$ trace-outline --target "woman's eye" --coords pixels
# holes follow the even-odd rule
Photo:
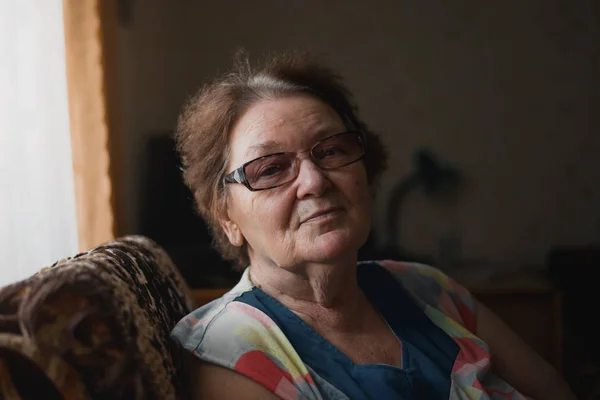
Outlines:
[[[343,151],[340,147],[331,146],[329,147],[321,150],[318,155],[321,158],[329,157],[339,155],[344,152]]]
[[[281,172],[282,169],[280,165],[271,165],[262,169],[259,174],[260,177],[267,177],[272,176],[280,172]]]

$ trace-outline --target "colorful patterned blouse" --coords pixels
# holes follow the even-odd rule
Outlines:
[[[491,373],[488,346],[476,336],[476,317],[473,299],[466,289],[435,268],[419,264],[384,261],[359,263],[357,270],[359,286],[377,309],[400,341],[402,346],[401,367],[379,364],[356,364],[291,311],[250,282],[247,269],[238,284],[224,296],[196,310],[181,320],[172,331],[172,338],[202,360],[236,371],[257,382],[283,399],[379,399],[526,399],[505,382]]]

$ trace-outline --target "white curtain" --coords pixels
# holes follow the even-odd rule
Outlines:
[[[0,286],[25,278],[63,257],[76,254],[78,246],[68,111],[63,28],[62,0],[0,0]]]

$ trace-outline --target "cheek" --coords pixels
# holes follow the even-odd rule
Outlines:
[[[361,206],[361,214],[365,215],[370,215],[372,208],[373,200],[370,192],[368,188],[363,188],[365,187],[361,186],[357,189],[359,190],[358,196],[359,202]]]
[[[246,193],[239,191],[230,192],[227,205],[228,205],[227,213],[229,218],[239,226],[243,231],[249,222],[249,216],[253,216],[253,209],[254,205],[252,196]]]
[[[274,191],[270,192],[259,192],[244,204],[244,208],[246,211],[247,219],[250,219],[253,225],[251,228],[258,231],[265,230],[271,231],[274,229],[286,229],[289,225],[295,197],[283,191],[279,192]]]
[[[371,190],[367,182],[366,174],[363,169],[362,173],[356,174],[354,178],[351,182],[349,189],[351,191],[353,200],[358,202],[362,207],[366,209],[365,212],[369,212],[373,201],[371,194]]]

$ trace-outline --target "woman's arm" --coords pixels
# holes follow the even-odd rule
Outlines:
[[[185,384],[190,393],[190,400],[212,400],[216,399],[220,400],[225,399],[254,400],[258,399],[265,400],[275,400],[280,398],[261,385],[242,375],[234,371],[208,363],[202,361],[189,352],[185,351],[184,354],[183,364]]]
[[[495,373],[520,392],[537,400],[575,400],[575,396],[561,376],[551,365],[542,358],[531,348],[494,313],[478,301],[475,301],[477,310],[477,336],[486,342],[490,348],[492,368]]]

